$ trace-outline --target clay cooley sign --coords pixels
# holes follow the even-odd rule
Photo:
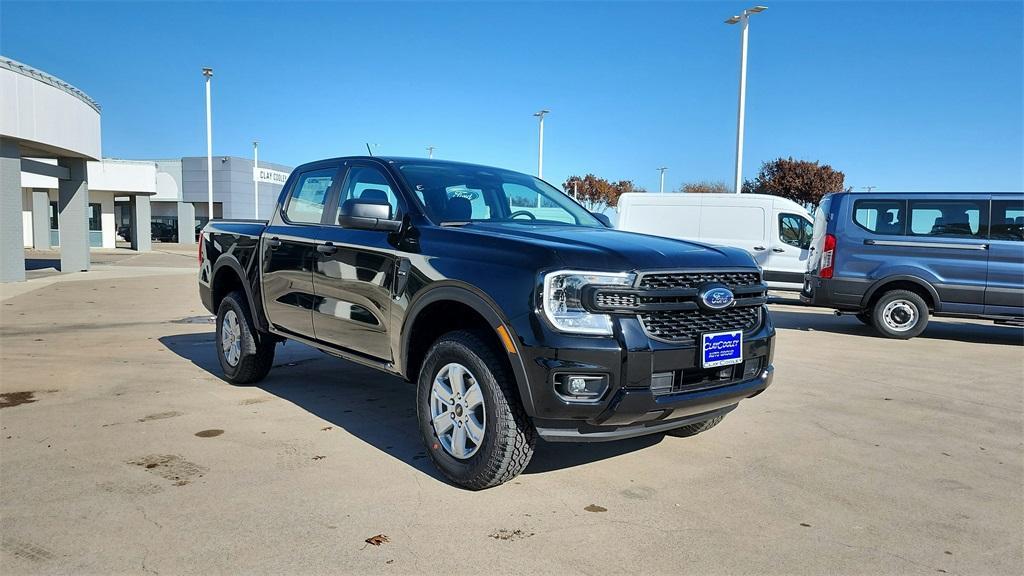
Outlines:
[[[253,179],[258,182],[268,183],[283,186],[288,178],[289,173],[283,172],[261,167],[253,168]]]

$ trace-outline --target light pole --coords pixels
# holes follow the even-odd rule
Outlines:
[[[870,193],[874,190],[873,189],[877,188],[877,186],[866,186],[862,188],[869,193]]]
[[[428,158],[431,159],[433,158],[433,152],[435,149],[435,147],[431,145],[432,146],[427,146],[426,149],[428,152]]]
[[[213,185],[212,162],[212,124],[211,101],[211,87],[210,82],[213,75],[213,69],[208,67],[204,67],[201,72],[205,78],[206,112],[207,143],[208,209],[208,221],[213,221]]]
[[[258,141],[253,140],[254,156],[253,176],[254,184],[254,219],[258,220],[259,216],[258,203],[259,199],[258,194],[258,186],[259,182],[257,174],[258,166]]]
[[[666,167],[661,167],[657,169],[660,173],[660,193],[664,193],[664,189],[665,173],[668,168]]]
[[[539,118],[539,137],[538,160],[538,178],[543,179],[543,154],[544,132],[544,116],[551,111],[544,109],[533,114],[534,116]]]
[[[729,18],[724,22],[731,25],[741,23],[741,51],[738,110],[737,143],[735,179],[735,193],[740,194],[742,183],[742,161],[744,130],[745,96],[749,15],[761,12],[767,9],[764,5],[745,9],[741,15]]]

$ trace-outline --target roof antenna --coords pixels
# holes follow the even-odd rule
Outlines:
[[[373,157],[373,154],[371,148],[370,143],[367,142],[366,145],[367,150],[369,154],[369,156]]]

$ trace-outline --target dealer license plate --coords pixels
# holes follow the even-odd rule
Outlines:
[[[710,368],[738,364],[743,361],[742,352],[743,335],[742,331],[723,332],[703,334],[701,338],[701,367]]]

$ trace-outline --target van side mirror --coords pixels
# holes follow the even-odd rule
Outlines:
[[[611,222],[608,216],[602,213],[596,213],[592,212],[591,214],[598,220],[607,228],[612,228]]]
[[[338,218],[338,224],[344,228],[395,232],[399,231],[402,225],[401,220],[392,220],[391,206],[385,199],[358,198],[352,198],[344,201],[340,208]]]

